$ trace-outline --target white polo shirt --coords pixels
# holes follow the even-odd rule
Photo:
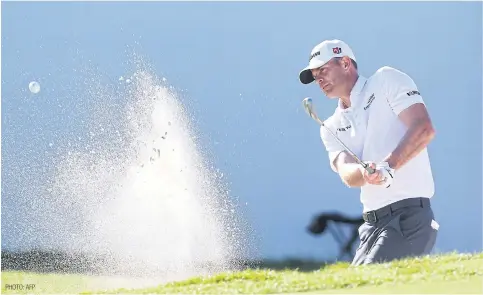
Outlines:
[[[398,117],[399,113],[415,103],[424,103],[413,80],[406,74],[396,69],[389,67],[382,67],[367,79],[360,75],[350,95],[351,107],[343,110],[340,102],[333,115],[325,121],[325,126],[329,127],[362,161],[372,161],[377,163],[383,161],[396,147],[405,134],[407,129]],[[418,197],[424,197],[431,198],[434,193],[434,184],[427,149],[425,149],[415,157],[395,172],[393,183],[388,189],[383,186],[367,184],[362,187],[360,196],[364,212],[375,210],[402,199]],[[331,167],[335,172],[334,161],[338,154],[344,150],[334,138],[321,126],[320,135],[328,153]]]

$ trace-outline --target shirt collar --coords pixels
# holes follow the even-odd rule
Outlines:
[[[367,78],[364,77],[360,75],[359,76],[356,82],[351,91],[350,96],[351,103],[351,107],[350,107],[346,109],[343,108],[341,100],[338,101],[338,108],[340,111],[345,112],[353,110],[357,106],[361,99],[360,100],[360,95],[363,89],[367,82]]]

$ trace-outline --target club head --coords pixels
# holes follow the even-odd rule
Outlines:
[[[304,99],[303,102],[304,109],[309,116],[316,120],[317,120],[317,117],[315,113],[313,108],[312,99],[309,97],[308,97]]]

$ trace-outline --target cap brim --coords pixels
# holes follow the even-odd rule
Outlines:
[[[300,72],[299,77],[301,83],[304,84],[309,84],[313,82],[314,80],[311,70],[307,67]]]
[[[322,66],[328,62],[320,61],[316,61],[310,64],[299,73],[299,78],[301,83],[304,84],[309,84],[313,82],[314,80],[311,70]]]

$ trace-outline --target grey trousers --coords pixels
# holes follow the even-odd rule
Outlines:
[[[373,263],[388,262],[392,260],[429,254],[433,248],[436,241],[438,229],[434,220],[434,215],[428,198],[412,198],[396,202],[380,209],[362,214],[365,221],[359,228],[360,245],[356,251],[352,264],[354,266]]]

